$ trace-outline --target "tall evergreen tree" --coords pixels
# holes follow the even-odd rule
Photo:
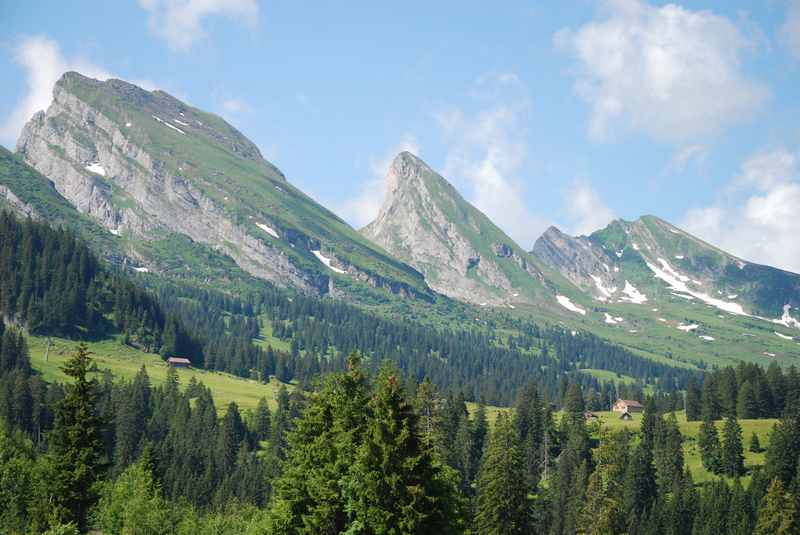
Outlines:
[[[489,442],[485,451],[477,481],[477,494],[474,526],[478,533],[490,535],[530,534],[532,529],[531,504],[528,499],[528,489],[524,475],[524,461],[520,446],[518,433],[510,419],[504,415],[500,415],[489,438]]]
[[[429,451],[423,447],[417,427],[417,417],[405,396],[397,372],[390,369],[384,369],[379,376],[373,396],[369,403],[370,418],[364,431],[364,440],[358,450],[355,463],[351,467],[346,493],[354,519],[366,532],[393,534],[420,533],[458,533],[463,531],[463,521],[460,517],[460,498],[451,476],[435,464]]]
[[[718,433],[715,423],[710,419],[705,416],[700,426],[697,442],[698,441],[702,463],[706,470],[716,474],[721,471],[721,450]]]
[[[744,459],[742,441],[742,431],[734,415],[730,416],[726,419],[723,431],[723,440],[721,456],[721,467],[723,472],[727,475],[733,477],[737,477],[744,474]]]
[[[93,365],[87,346],[81,343],[75,353],[63,364],[62,371],[74,381],[65,387],[65,398],[57,405],[54,428],[49,437],[52,474],[53,501],[59,508],[58,512],[64,521],[76,523],[81,530],[86,530],[89,510],[98,497],[93,486],[107,468],[102,437],[104,423],[96,409],[98,380],[89,378]]]

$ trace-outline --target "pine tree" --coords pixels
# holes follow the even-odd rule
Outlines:
[[[627,467],[623,492],[625,509],[628,515],[629,526],[634,532],[638,530],[656,495],[657,490],[652,463],[652,454],[646,447],[643,441],[633,451]]]
[[[236,402],[230,402],[223,417],[219,430],[217,449],[217,457],[221,464],[224,474],[230,474],[233,469],[241,444],[245,437],[245,427],[243,423]]]
[[[267,399],[263,396],[259,401],[254,415],[253,430],[257,441],[264,441],[270,439],[271,425],[271,415],[268,404]]]
[[[531,533],[531,505],[528,500],[528,490],[524,475],[524,461],[521,453],[518,434],[510,419],[504,415],[500,415],[489,438],[489,442],[485,451],[477,481],[477,495],[474,525],[478,533],[489,535],[510,535]]]
[[[762,500],[758,513],[758,519],[755,530],[753,535],[800,535],[800,523],[798,519],[798,513],[795,499],[785,491],[780,481],[776,479],[770,485],[767,493]]]
[[[735,416],[729,416],[726,420],[723,432],[723,441],[721,459],[721,468],[724,473],[732,477],[737,477],[744,474],[744,458],[741,434],[742,434],[741,428],[736,420]]]
[[[737,403],[737,409],[736,413],[739,419],[749,419],[758,418],[760,413],[758,401],[756,398],[755,391],[750,381],[744,381],[739,388]]]
[[[344,484],[349,476],[350,467],[355,464],[356,454],[369,416],[366,410],[368,391],[367,379],[356,356],[351,356],[348,373],[328,376],[320,390],[309,395],[308,406],[292,431],[288,432],[288,449],[284,472],[275,483],[275,496],[271,505],[272,522],[288,532],[315,534],[334,534],[349,530],[352,514],[346,508]],[[275,421],[281,421],[280,401]]]
[[[366,532],[394,534],[417,533],[456,533],[464,530],[460,516],[460,497],[451,474],[436,465],[429,451],[423,447],[417,427],[417,417],[405,396],[397,372],[391,369],[384,369],[379,376],[369,407],[370,417],[364,431],[364,441],[358,449],[356,462],[352,465],[346,491],[347,499],[352,508],[354,519]]]
[[[600,535],[622,533],[626,530],[627,524],[623,501],[623,493],[625,472],[628,461],[628,455],[630,444],[630,437],[626,430],[609,435],[603,435],[595,455],[597,467],[590,477],[586,492],[586,504],[581,513],[579,525],[579,533],[590,535]]]
[[[96,410],[98,380],[87,378],[93,367],[89,351],[85,344],[80,344],[75,354],[66,361],[61,370],[74,381],[65,387],[65,397],[57,406],[54,427],[49,437],[50,449],[49,453],[52,464],[53,501],[59,506],[63,521],[76,523],[81,530],[86,530],[89,509],[97,498],[93,485],[101,476],[107,467],[102,439],[103,422]]]
[[[700,450],[702,463],[706,470],[713,473],[720,473],[721,469],[721,449],[717,430],[713,421],[705,417],[700,426],[698,438],[698,446]]]

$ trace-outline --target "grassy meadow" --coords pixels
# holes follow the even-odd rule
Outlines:
[[[192,377],[201,382],[212,390],[216,406],[221,412],[230,401],[237,403],[242,410],[254,409],[261,397],[266,397],[273,411],[276,407],[276,395],[281,383],[273,378],[267,385],[257,381],[238,377],[225,373],[192,368],[177,370],[182,388],[186,386]],[[159,355],[147,353],[123,344],[116,338],[88,343],[99,371],[109,369],[115,378],[130,380],[144,366],[153,385],[165,383],[168,367]],[[31,363],[34,369],[41,373],[45,380],[63,382],[66,378],[60,367],[75,350],[79,342],[60,338],[52,338],[52,345],[45,361],[47,338],[31,336],[28,340],[30,351]]]

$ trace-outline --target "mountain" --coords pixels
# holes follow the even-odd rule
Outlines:
[[[435,290],[452,298],[480,305],[514,307],[520,304],[535,304],[553,300],[557,285],[548,276],[548,268],[540,266],[538,261],[520,247],[487,217],[464,199],[452,185],[419,158],[408,152],[402,152],[393,160],[387,175],[388,192],[377,217],[360,232],[399,259],[411,265],[424,274],[426,282]]]
[[[59,195],[106,230],[126,252],[152,272],[203,269],[203,258],[210,257],[221,265],[233,264],[249,275],[313,295],[360,296],[380,289],[406,297],[430,298],[431,294],[420,273],[385,253],[328,210],[294,187],[276,167],[265,160],[252,142],[218,116],[196,109],[161,91],[150,92],[120,80],[97,81],[73,72],[65,74],[55,85],[51,107],[35,115],[22,131],[16,149],[25,162],[49,179]],[[187,258],[199,261],[180,265]]]
[[[586,294],[592,301],[590,317],[605,324],[607,338],[615,338],[625,345],[689,359],[740,358],[751,360],[778,359],[785,363],[800,358],[800,275],[743,260],[707,243],[677,227],[655,216],[644,216],[634,221],[617,220],[589,236],[570,236],[551,226],[535,243],[532,254],[561,274]]]
[[[654,299],[661,299],[669,289],[669,296],[687,300],[697,300],[727,313],[744,316],[765,317],[799,327],[800,323],[791,318],[791,309],[800,307],[800,275],[746,261],[729,254],[654,216],[644,216],[633,222],[618,220],[590,236],[570,237],[552,226],[536,243],[532,252],[599,302],[643,302],[648,297],[641,290],[651,290]]]

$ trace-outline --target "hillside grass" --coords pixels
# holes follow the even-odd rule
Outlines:
[[[675,413],[679,428],[684,437],[683,445],[685,465],[690,471],[695,483],[699,483],[712,480],[718,477],[706,470],[702,465],[697,439],[701,422],[697,421],[690,422],[686,421],[685,411]],[[744,451],[745,465],[748,470],[753,467],[763,465],[765,461],[765,452],[755,453],[749,451],[750,438],[754,432],[758,437],[762,450],[765,450],[769,442],[769,434],[778,419],[743,419],[738,421],[742,429],[742,440]],[[642,413],[633,413],[633,420],[627,421],[621,420],[618,414],[608,411],[602,411],[593,413],[598,416],[598,424],[589,424],[595,437],[599,436],[601,430],[617,431],[627,429],[632,432],[638,432],[641,423]],[[720,420],[715,422],[721,441],[722,439],[724,420]],[[749,483],[750,475],[743,478],[743,484]]]
[[[177,370],[181,387],[185,387],[192,377],[211,389],[217,409],[222,412],[230,402],[235,402],[243,410],[254,410],[260,399],[265,396],[272,410],[276,409],[276,396],[281,384],[273,377],[267,385],[254,380],[237,377],[226,373],[191,368]],[[159,355],[144,352],[123,344],[116,337],[104,340],[91,342],[88,345],[99,372],[109,369],[116,379],[132,379],[144,365],[153,386],[165,383],[168,367]],[[52,344],[46,362],[45,355],[48,340],[44,337],[30,336],[28,340],[32,367],[41,374],[45,380],[63,382],[67,379],[60,367],[75,350],[80,342],[59,338],[52,338]],[[293,385],[285,385],[291,389]]]

